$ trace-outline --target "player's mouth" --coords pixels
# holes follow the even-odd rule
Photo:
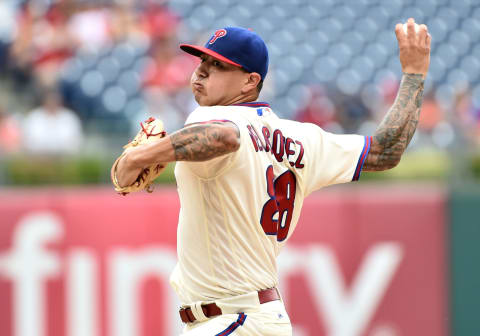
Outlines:
[[[199,93],[203,91],[204,89],[203,85],[197,82],[193,82],[195,83],[192,83],[192,88],[194,92],[198,92]]]

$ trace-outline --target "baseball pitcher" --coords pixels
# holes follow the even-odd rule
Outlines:
[[[148,179],[146,175],[169,162],[177,161],[175,172],[181,204],[178,226],[178,263],[171,277],[171,284],[183,303],[178,315],[185,324],[184,336],[269,335],[292,335],[292,327],[277,286],[278,282],[276,258],[296,227],[305,196],[325,186],[358,180],[362,170],[379,171],[395,167],[414,134],[421,108],[424,82],[429,66],[431,38],[425,25],[416,26],[413,19],[409,19],[405,31],[400,23],[396,28],[403,74],[397,98],[372,137],[331,134],[314,125],[279,118],[267,103],[256,101],[268,70],[268,52],[265,43],[256,33],[243,28],[229,27],[217,30],[204,46],[181,44],[180,49],[202,59],[191,78],[191,88],[199,107],[190,114],[183,128],[174,133],[128,148],[116,162],[113,175],[120,189]]]

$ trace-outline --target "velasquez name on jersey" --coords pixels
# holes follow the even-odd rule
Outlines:
[[[302,161],[304,154],[304,148],[301,142],[293,139],[289,137],[285,137],[280,129],[275,129],[272,133],[265,125],[262,129],[262,133],[264,141],[262,144],[261,139],[254,127],[251,125],[247,125],[247,128],[252,141],[252,143],[256,152],[261,151],[270,152],[275,157],[278,162],[282,162],[286,158],[292,167],[294,166],[300,169],[304,167]]]

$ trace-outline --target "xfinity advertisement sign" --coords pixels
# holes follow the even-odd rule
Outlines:
[[[178,202],[173,190],[159,196],[123,198],[113,197],[107,192],[89,193],[78,196],[52,193],[46,203],[44,196],[18,195],[9,201],[18,202],[18,206],[1,205],[0,261],[0,336],[116,336],[179,335],[182,329],[178,314],[179,303],[167,280],[176,262],[175,231]],[[373,204],[364,204],[365,218],[358,214],[354,223],[334,209],[342,206],[342,201],[336,202],[322,197],[307,201],[298,229],[279,256],[280,288],[294,327],[294,335],[362,336],[447,335],[445,323],[446,305],[443,230],[439,217],[425,221],[426,213],[438,214],[435,202],[426,201],[420,215],[424,223],[417,223],[416,230],[408,224],[387,223],[367,210]],[[163,211],[162,223],[151,223],[159,217],[152,212],[152,218],[145,218],[146,227],[131,220],[139,206]],[[322,210],[324,223],[319,223],[319,217],[310,215]],[[393,210],[386,205],[386,214]]]

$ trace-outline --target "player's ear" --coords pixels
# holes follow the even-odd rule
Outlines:
[[[247,74],[242,91],[242,93],[247,93],[251,91],[252,90],[256,90],[257,87],[261,80],[261,75],[255,72],[251,72],[253,73],[247,73]]]

